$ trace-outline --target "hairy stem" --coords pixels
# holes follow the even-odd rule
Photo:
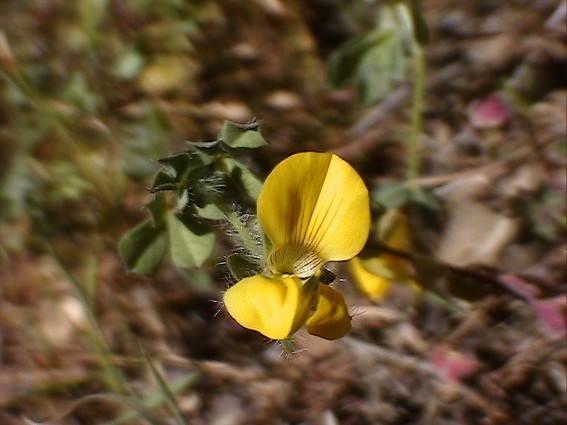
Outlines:
[[[223,213],[228,221],[236,231],[241,241],[244,246],[254,257],[259,258],[262,256],[262,251],[261,247],[257,242],[254,236],[251,231],[240,219],[234,212],[226,210],[225,208],[220,208]]]

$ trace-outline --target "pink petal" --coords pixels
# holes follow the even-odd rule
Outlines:
[[[533,300],[532,305],[536,313],[551,334],[556,336],[560,336],[564,335],[567,329],[567,296],[562,295],[552,298],[540,300]]]
[[[450,381],[456,381],[461,380],[474,374],[478,371],[479,367],[478,362],[461,352],[455,350],[444,344],[440,344],[433,346],[429,356],[430,363],[434,365],[443,379]]]
[[[500,94],[492,94],[484,98],[472,102],[468,108],[468,117],[473,127],[478,128],[498,128],[507,124],[510,118],[511,112],[509,107]]]
[[[499,276],[499,280],[502,284],[529,299],[536,297],[540,292],[539,288],[527,282],[523,279],[513,274],[504,274]]]

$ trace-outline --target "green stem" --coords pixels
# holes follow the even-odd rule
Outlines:
[[[68,270],[50,244],[47,244],[49,254],[73,288],[83,307],[89,323],[91,327],[91,331],[88,336],[102,368],[104,381],[113,392],[123,394],[128,393],[127,384],[126,380],[121,371],[112,364],[111,357],[111,352],[106,343],[101,329],[85,288]]]
[[[143,352],[147,363],[150,368],[152,374],[156,380],[161,391],[164,400],[171,410],[175,418],[175,422],[179,425],[187,425],[180,408],[178,406],[173,393],[166,381],[159,372],[156,367],[152,360],[144,350]]]
[[[240,239],[244,246],[253,256],[257,257],[261,257],[262,255],[261,247],[258,244],[248,228],[238,217],[238,216],[231,211],[227,210],[223,208],[219,208],[236,231]]]
[[[425,56],[422,48],[417,41],[413,44],[414,60],[414,83],[411,116],[411,130],[407,146],[407,182],[411,185],[415,184],[419,175],[420,158],[419,157],[419,136],[421,132],[422,124],[423,103],[425,90],[425,72],[426,68],[425,61]]]

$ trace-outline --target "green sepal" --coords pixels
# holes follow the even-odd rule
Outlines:
[[[153,219],[148,219],[126,233],[119,242],[118,249],[120,255],[130,271],[145,275],[149,275],[155,272],[167,250],[168,238],[166,227],[164,221],[154,226]]]
[[[252,276],[259,273],[260,268],[248,255],[237,253],[227,256],[227,264],[232,275],[238,281],[250,276]]]
[[[189,268],[194,267],[200,267],[210,256],[214,247],[215,241],[214,234],[209,226],[194,215],[190,213],[179,215],[170,212],[167,217],[167,225],[169,236],[171,257],[174,264],[179,267]]]
[[[288,338],[280,340],[279,341],[283,350],[285,355],[293,355],[295,352],[294,343],[292,337],[288,337]]]
[[[229,121],[225,121],[219,139],[227,146],[231,148],[259,148],[268,145],[268,143],[261,134],[259,130],[260,124],[259,122],[255,122],[248,124],[240,124]]]

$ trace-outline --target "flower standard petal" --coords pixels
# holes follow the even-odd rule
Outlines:
[[[281,277],[273,278],[257,275],[239,281],[225,292],[223,298],[225,306],[232,317],[242,326],[249,329],[255,330],[272,339],[284,339],[291,335],[304,324],[313,305],[316,300],[317,288],[307,287],[299,279],[292,277]]]
[[[327,339],[335,339],[340,338],[350,331],[351,327],[351,322],[346,304],[342,295],[329,286],[320,284],[320,295],[316,310],[306,323],[306,329],[312,334]]]
[[[258,199],[258,217],[262,228],[273,246],[267,263],[273,273],[288,273],[303,277],[309,277],[327,261],[340,261],[350,259],[361,250],[367,240],[370,224],[370,215],[368,191],[359,175],[347,162],[333,154],[325,153],[306,152],[293,155],[278,164],[267,178]]]
[[[313,243],[320,255],[327,261],[341,261],[350,259],[361,251],[365,244],[368,237],[370,226],[370,209],[368,191],[363,181],[351,165],[336,155],[332,155],[325,181],[322,188],[305,237],[311,247]]]

